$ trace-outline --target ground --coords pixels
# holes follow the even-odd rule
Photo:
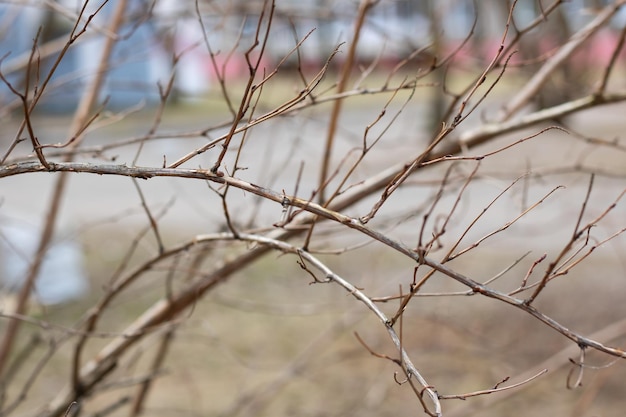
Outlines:
[[[407,384],[398,385],[392,376],[399,369],[390,361],[374,357],[353,337],[356,331],[373,351],[396,357],[384,328],[367,309],[332,284],[310,284],[310,276],[301,272],[294,257],[271,254],[215,289],[180,322],[163,372],[156,380],[147,404],[147,416],[217,415],[230,416],[417,415],[421,407]],[[618,415],[623,406],[624,364],[589,351],[582,389],[565,390],[568,372],[573,368],[568,358],[578,358],[577,346],[531,317],[495,301],[476,296],[424,297],[411,304],[402,323],[404,344],[429,382],[443,395],[489,389],[508,376],[513,384],[546,368],[549,373],[522,388],[477,398],[444,401],[446,416],[470,414],[475,409],[485,416],[522,415]],[[590,176],[581,169],[563,174],[547,170],[572,165],[572,160],[618,174],[613,178],[598,174],[586,221],[604,211],[623,190],[624,155],[609,147],[602,150],[555,129],[516,148],[486,159],[445,238],[449,244],[484,207],[519,175],[530,170],[540,175],[522,181],[496,203],[463,241],[467,245],[509,221],[556,186],[565,185],[528,216],[453,263],[453,267],[480,281],[490,278],[532,249],[525,262],[494,285],[505,290],[518,284],[532,262],[544,253],[554,256],[573,232]],[[78,174],[72,175],[58,227],[58,236],[78,236],[83,248],[92,291],[87,298],[64,306],[48,306],[37,318],[67,326],[75,322],[100,295],[132,241],[146,225],[136,189],[130,179]],[[573,330],[617,346],[625,342],[623,240],[616,239],[552,286],[537,304]],[[238,176],[280,190],[292,190],[301,160],[307,167],[317,163],[325,133],[326,115],[319,107],[295,117],[277,120],[251,133]],[[203,181],[157,178],[139,182],[146,200],[155,213],[166,210],[159,223],[166,247],[225,227],[219,201]],[[340,256],[322,256],[335,270],[375,297],[398,293],[398,281],[407,287],[413,277],[413,263],[374,243]],[[15,219],[37,225],[45,214],[56,174],[19,175],[0,180],[1,213],[4,221]],[[394,196],[373,224],[409,245],[415,245],[422,217],[405,210],[429,199],[442,172],[433,169],[412,179],[412,186]],[[144,148],[136,164],[161,166],[164,154],[171,162],[207,140],[173,138],[177,132],[207,125],[207,119],[221,120],[209,107],[188,107],[169,108],[162,131],[172,133]],[[418,100],[406,109],[380,145],[386,150],[370,160],[356,174],[357,181],[413,154],[425,137],[426,101]],[[131,287],[104,318],[99,330],[104,337],[91,340],[87,350],[93,354],[108,341],[107,334],[121,331],[140,312],[166,293],[165,275],[157,270]],[[70,337],[40,378],[18,416],[44,405],[67,379],[72,342]],[[381,106],[348,107],[336,148],[336,163],[349,150],[360,146],[364,127],[376,118]],[[596,137],[611,137],[621,133],[623,106],[607,106],[569,120],[574,127]],[[152,120],[146,112],[88,134],[83,147],[95,147],[146,133]],[[282,208],[233,189],[232,208],[240,225],[253,218],[265,227],[279,220]],[[164,328],[145,340],[118,367],[116,384],[144,375]],[[48,142],[64,141],[69,119],[39,115],[35,127]],[[116,388],[97,396],[85,406],[88,415],[134,392]],[[623,227],[624,208],[622,204],[594,233],[601,238]],[[459,291],[463,288],[443,276],[435,276],[422,291],[426,293]],[[131,165],[137,149],[136,145],[106,151],[100,155]],[[156,253],[157,246],[149,234],[140,243],[132,265]],[[533,130],[517,132],[469,153],[478,155],[517,140]],[[234,253],[217,248],[207,255],[202,265],[205,269]],[[316,186],[317,170],[311,169],[301,180],[300,190],[304,196]],[[188,167],[210,167],[218,148],[190,161]],[[363,241],[359,235],[341,234],[332,241],[336,247]],[[347,211],[354,216],[365,212],[374,198]],[[441,213],[454,202],[455,193],[441,202]],[[466,174],[475,166],[470,162],[459,165],[458,172]],[[40,329],[34,326],[21,333],[24,341]],[[5,145],[14,129],[6,129],[1,141]],[[399,228],[393,224],[400,216],[410,216]],[[398,304],[390,302],[384,307],[391,315]],[[33,358],[47,350],[43,343]],[[526,180],[531,192],[524,193]]]

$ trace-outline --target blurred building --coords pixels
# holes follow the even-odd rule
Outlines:
[[[82,249],[78,243],[72,240],[56,239],[47,252],[36,280],[32,296],[39,304],[50,305],[62,303],[81,298],[86,295],[89,288],[88,281],[84,266]],[[14,219],[10,220],[4,217],[0,220],[0,293],[5,301],[10,299],[21,290],[36,253],[41,232],[40,228]],[[0,305],[1,310],[8,306]]]
[[[259,0],[199,1],[203,27],[198,20],[195,0],[129,0],[126,22],[119,34],[100,100],[110,108],[123,108],[143,103],[156,103],[159,99],[158,81],[165,85],[173,69],[176,56],[176,95],[195,96],[205,94],[221,72],[228,79],[247,76],[247,65],[243,54],[253,42],[263,1]],[[477,17],[472,46],[465,54],[479,60],[490,58],[499,44],[508,11],[508,2],[497,0],[472,1],[468,0],[381,0],[370,12],[360,38],[357,58],[367,63],[377,58],[383,65],[396,63],[416,50],[434,46],[452,49],[468,36]],[[31,83],[42,80],[51,69],[74,24],[80,3],[73,0],[59,0],[55,2],[16,2],[0,4],[0,56],[4,57],[1,68],[8,81],[19,90],[23,90],[28,59],[38,28],[42,27],[39,43],[40,68],[31,64]],[[293,49],[296,42],[315,29],[300,49],[300,65],[318,68],[339,44],[350,39],[358,1],[304,0],[278,0],[270,37],[266,50],[264,66],[269,67],[279,62]],[[69,49],[56,70],[38,109],[49,111],[68,112],[75,108],[85,85],[96,71],[107,30],[107,24],[118,0],[110,0],[97,14],[86,31]],[[610,2],[606,0],[572,0],[564,3],[560,18],[553,19],[555,36],[566,36],[589,21],[596,9]],[[536,0],[522,0],[517,3],[514,15],[517,26],[523,27],[541,14],[541,7]],[[20,103],[5,84],[0,86],[0,107],[9,108]],[[86,15],[93,14],[100,3],[89,4]],[[299,57],[293,53],[284,65],[294,65]],[[624,25],[623,12],[615,25]],[[336,58],[339,63],[343,57],[340,53]]]

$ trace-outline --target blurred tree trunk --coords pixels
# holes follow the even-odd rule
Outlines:
[[[434,82],[439,84],[440,88],[434,89],[430,102],[429,110],[427,116],[428,120],[427,125],[431,137],[435,137],[440,128],[446,112],[446,101],[444,88],[445,80],[445,68],[442,67],[434,71]],[[444,46],[442,43],[442,8],[440,2],[429,0],[427,3],[427,13],[430,23],[430,29],[431,35],[433,56],[437,59],[441,59],[444,53]]]

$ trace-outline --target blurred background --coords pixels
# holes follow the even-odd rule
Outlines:
[[[205,30],[199,24],[195,1],[160,0],[156,1],[128,0],[127,16],[116,44],[106,82],[101,91],[102,100],[107,97],[108,108],[125,108],[143,102],[155,105],[159,100],[156,82],[166,82],[172,70],[174,56],[179,56],[172,99],[204,97],[216,87],[216,70],[205,42],[209,42],[218,68],[230,81],[247,79],[248,71],[244,53],[254,39],[262,1],[199,1],[197,5]],[[413,70],[455,49],[463,42],[468,42],[454,57],[456,71],[469,71],[479,69],[492,59],[500,45],[511,2],[494,0],[482,1],[475,5],[469,0],[422,1],[395,0],[378,2],[368,14],[360,35],[356,58],[363,66],[377,60],[376,71],[387,71],[413,54]],[[299,54],[290,54],[281,66],[281,71],[293,71],[298,65],[306,69],[317,70],[337,47],[351,40],[357,2],[311,1],[279,1],[263,60],[265,68],[274,68],[294,48],[295,40],[311,33],[299,49]],[[37,32],[41,28],[40,42],[47,45],[39,50],[41,72],[49,69],[75,23],[72,18],[82,8],[82,2],[66,0],[26,3],[16,2],[0,5],[2,36],[3,75],[10,81],[19,82]],[[53,86],[37,109],[47,112],[70,112],[75,109],[84,86],[95,70],[106,33],[106,23],[110,19],[116,1],[109,1],[93,19],[93,30],[65,54],[51,80]],[[612,2],[600,0],[574,0],[565,2],[544,22],[522,38],[515,59],[520,61],[536,59],[535,65],[525,65],[524,71],[531,72],[541,64],[541,60],[592,19],[603,6]],[[626,13],[621,9],[600,33],[576,53],[571,66],[563,66],[558,92],[565,95],[587,65],[600,65],[611,56],[626,18]],[[513,12],[516,26],[522,28],[533,22],[545,10],[540,1],[517,1]],[[4,83],[1,88],[4,113],[15,106],[15,97]],[[334,60],[331,67],[340,68],[345,55],[345,48]],[[93,13],[100,7],[99,3],[87,2],[86,13]]]

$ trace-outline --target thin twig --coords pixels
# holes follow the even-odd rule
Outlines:
[[[144,195],[138,183],[136,178],[132,178],[132,181],[139,196],[143,210],[148,218],[151,229],[153,230],[160,254],[162,254],[164,250],[164,245],[159,231],[158,224],[153,216],[149,207],[147,203]]]
[[[520,382],[506,386],[500,386],[502,382],[508,380],[508,377],[503,381],[498,384],[492,389],[481,390],[463,394],[439,395],[439,398],[443,400],[448,399],[459,399],[464,400],[471,397],[486,395],[490,394],[504,391],[517,388],[523,385],[527,384],[548,372],[546,368],[536,374]]]

